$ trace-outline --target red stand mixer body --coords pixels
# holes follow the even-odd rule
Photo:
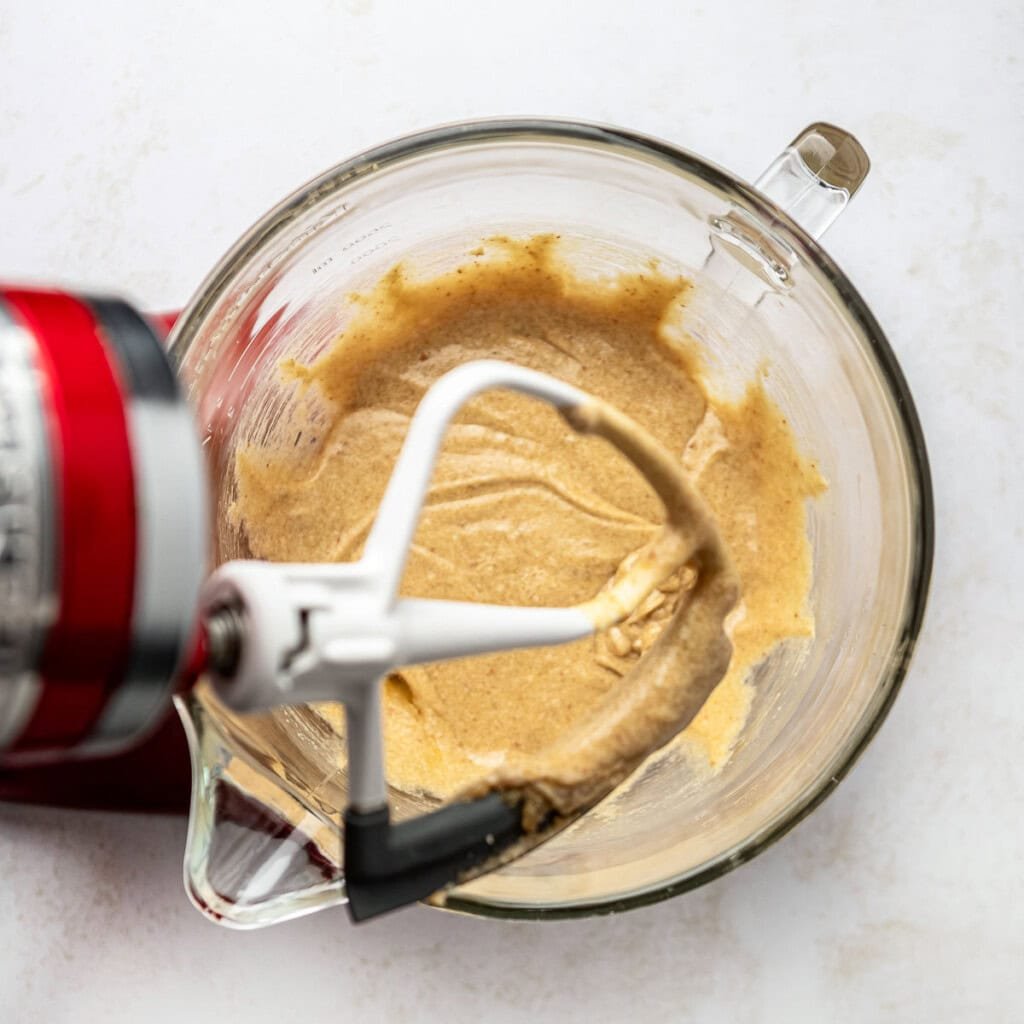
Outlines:
[[[203,584],[208,567],[206,469],[191,415],[155,325],[122,301],[0,289],[0,798],[88,807],[184,811],[190,792],[190,759],[171,699],[206,669],[233,686],[232,706],[255,709],[340,697],[346,705],[347,788],[341,837],[348,915],[358,921],[395,909],[496,867],[509,850],[530,848],[579,815],[551,813],[528,829],[524,795],[495,791],[441,805],[406,820],[393,820],[384,770],[379,683],[394,665],[581,637],[598,627],[580,608],[519,608],[397,598],[397,587],[433,462],[448,421],[468,398],[494,379],[577,412],[591,400],[570,385],[496,361],[476,361],[448,374],[423,402],[408,436],[366,547],[382,553],[346,565],[279,565],[244,560],[223,565]],[[273,839],[292,836],[295,826],[245,798],[239,806],[219,805],[218,819]],[[302,844],[303,878],[312,869],[318,886],[337,887],[339,865],[307,854]],[[197,894],[196,903],[219,914]]]
[[[0,800],[160,811],[187,811],[190,774],[188,745],[170,697],[190,684],[202,659],[195,623],[195,601],[206,562],[206,502],[202,458],[190,417],[161,342],[174,317],[145,318],[118,300],[0,288]]]

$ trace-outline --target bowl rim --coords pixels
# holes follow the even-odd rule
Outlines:
[[[200,326],[230,286],[240,265],[248,261],[297,217],[360,179],[433,151],[504,141],[538,140],[590,145],[654,162],[668,172],[696,179],[767,224],[790,246],[847,315],[880,372],[904,438],[909,482],[917,503],[912,532],[908,599],[889,667],[878,683],[879,701],[864,714],[849,742],[838,750],[832,762],[785,811],[744,840],[699,868],[621,897],[548,906],[485,901],[455,891],[447,897],[445,909],[473,915],[508,919],[553,920],[613,913],[659,902],[714,880],[758,855],[797,825],[831,793],[851,769],[885,720],[904,680],[923,623],[934,555],[934,502],[929,462],[923,432],[909,387],[887,338],[859,292],[818,242],[802,229],[788,214],[751,185],[703,158],[665,141],[624,128],[584,121],[530,117],[512,117],[454,122],[402,136],[365,151],[337,165],[296,190],[250,228],[208,274],[176,322],[170,338],[170,353],[176,365],[181,363]]]

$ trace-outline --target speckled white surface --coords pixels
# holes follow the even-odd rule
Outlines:
[[[854,3],[485,2],[259,4],[232,2],[50,4],[0,1],[0,278],[32,278],[121,290],[153,309],[181,304],[218,255],[269,205],[322,168],[376,141],[443,120],[500,113],[562,114],[621,123],[676,141],[750,178],[807,122],[828,118],[856,132],[875,162],[866,187],[826,241],[884,324],[914,390],[930,447],[937,500],[938,549],[929,615],[910,677],[885,727],[847,781],[808,821],[756,861],[695,894],[616,918],[547,925],[510,925],[413,910],[356,930],[334,911],[260,933],[234,934],[207,923],[186,902],[179,877],[183,822],[0,807],[0,1022],[376,1020],[515,1021],[1018,1021],[1024,1018],[1024,817],[1024,659],[1021,652],[1024,494],[1018,455],[1024,439],[1024,357],[1021,353],[1024,129],[1024,10],[1016,0]]]

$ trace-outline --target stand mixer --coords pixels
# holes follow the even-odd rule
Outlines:
[[[292,692],[245,680],[264,643],[326,639],[343,622],[318,610],[306,619],[324,634],[303,633],[302,609],[309,598],[341,608],[342,592],[303,567],[280,587],[262,585],[259,567],[234,566],[202,588],[208,568],[249,554],[228,515],[237,485],[235,454],[291,408],[293,389],[277,370],[286,359],[310,366],[345,327],[353,294],[362,294],[398,263],[433,277],[491,237],[527,238],[542,230],[565,238],[573,273],[587,278],[641,271],[654,256],[694,285],[681,325],[706,357],[712,388],[729,399],[764,366],[771,366],[770,394],[830,486],[806,511],[814,570],[808,599],[816,630],[807,642],[779,647],[757,668],[756,690],[740,740],[716,773],[698,775],[674,749],[619,787],[611,814],[588,814],[509,868],[486,869],[521,846],[500,828],[472,871],[487,872],[444,896],[450,909],[503,917],[575,916],[635,907],[703,884],[755,856],[816,807],[844,776],[882,722],[900,687],[923,619],[932,559],[933,513],[927,454],[911,395],[881,326],[818,240],[849,203],[868,171],[867,155],[850,134],[825,122],[809,125],[751,185],[690,152],[624,129],[567,121],[505,119],[449,125],[385,143],[333,167],[270,210],[212,269],[174,325],[168,362],[161,345],[173,318],[141,316],[119,302],[0,290],[0,800],[183,813],[192,795],[185,887],[210,918],[235,927],[258,927],[343,902],[364,867],[336,842],[349,800],[341,730],[301,702],[312,662],[296,657]],[[428,821],[435,804],[392,788],[392,820]],[[393,618],[368,655],[379,671],[398,655],[400,636]],[[248,626],[264,598],[287,612],[271,633]],[[367,913],[403,870],[384,857],[387,879],[368,884]],[[366,831],[394,835],[379,803],[351,812],[377,814]],[[281,712],[232,714],[248,700]],[[207,713],[206,695],[224,699],[224,713]],[[364,779],[379,778],[371,750]],[[215,685],[192,686],[202,673]]]
[[[728,571],[728,557],[698,495],[670,454],[623,414],[578,389],[546,375],[498,361],[472,361],[448,373],[429,390],[416,412],[360,561],[346,564],[294,565],[249,561],[228,562],[203,581],[207,562],[205,469],[194,426],[155,326],[124,302],[47,292],[0,291],[0,574],[0,767],[62,762],[69,766],[130,747],[154,727],[175,692],[207,672],[225,706],[238,713],[331,699],[345,703],[349,796],[344,818],[344,857],[349,912],[361,921],[488,870],[565,823],[566,815],[549,808],[540,822],[527,816],[525,792],[514,788],[457,801],[398,825],[391,823],[384,767],[380,688],[388,673],[399,666],[516,648],[569,642],[619,623],[677,568],[691,562],[710,575]],[[571,608],[512,607],[397,597],[406,557],[446,427],[459,408],[477,393],[496,387],[512,389],[552,404],[575,431],[605,437],[642,471],[666,507],[666,524],[595,597]]]

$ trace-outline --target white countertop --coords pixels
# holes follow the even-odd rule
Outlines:
[[[221,252],[268,206],[318,171],[374,142],[441,121],[492,114],[556,113],[622,124],[670,139],[752,179],[805,123],[829,119],[858,134],[875,164],[866,186],[826,240],[884,325],[914,391],[931,452],[937,504],[937,555],[928,617],[909,679],[885,726],[849,777],[817,812],[756,861],[691,895],[614,918],[529,926],[466,919],[417,908],[355,930],[338,911],[253,934],[213,927],[188,905],[180,883],[184,822],[0,807],[0,1018],[5,1024],[118,1021],[565,1021],[1017,1021],[1024,1018],[1024,776],[1023,489],[1019,453],[1024,437],[1024,356],[1021,352],[1024,130],[1024,14],[1018,0],[922,4],[908,0],[867,0],[858,4],[735,3],[373,2],[267,4],[98,2],[56,6],[0,0],[0,278],[42,280],[121,291],[151,309],[180,305]]]

